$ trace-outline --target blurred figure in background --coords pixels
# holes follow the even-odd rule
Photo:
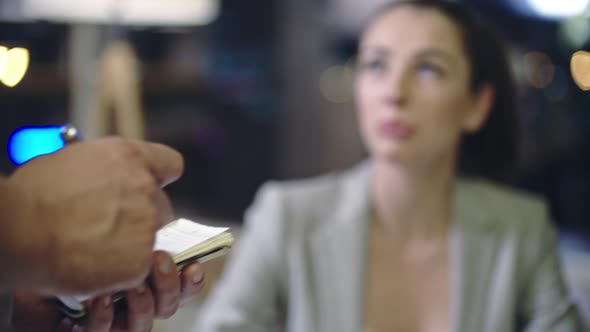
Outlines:
[[[246,218],[246,228],[222,278],[205,305],[196,331],[326,331],[490,331],[581,331],[579,316],[564,284],[544,201],[501,185],[518,159],[518,129],[512,80],[504,48],[487,26],[463,5],[445,0],[399,1],[385,6],[375,15],[361,37],[355,91],[361,131],[371,159],[354,169],[300,182],[272,183],[264,186]]]
[[[102,137],[113,134],[132,139],[145,139],[145,132],[144,115],[142,110],[140,84],[141,79],[140,68],[140,63],[134,50],[129,42],[118,40],[108,44],[102,55],[98,72],[99,78],[98,105],[96,112],[92,114],[93,118],[89,123],[92,127],[83,132],[89,132],[92,137]]]

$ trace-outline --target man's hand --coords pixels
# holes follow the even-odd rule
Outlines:
[[[178,274],[169,255],[160,252],[153,254],[153,263],[151,273],[147,282],[141,286],[125,292],[127,298],[113,305],[110,295],[100,296],[90,300],[87,319],[79,322],[75,322],[62,316],[53,302],[39,295],[23,293],[15,295],[14,307],[13,326],[15,332],[76,332],[80,331],[91,332],[145,332],[150,330],[154,318],[167,318],[174,314],[180,305],[192,298],[200,291],[204,283],[203,273],[200,265],[196,263],[185,267],[182,273]]]
[[[12,268],[9,274],[16,277],[11,280],[11,288],[40,291],[53,294],[69,294],[100,293],[133,287],[140,284],[149,273],[155,232],[164,224],[173,220],[173,214],[168,198],[160,188],[179,177],[183,169],[183,160],[179,153],[162,145],[115,138],[108,138],[74,144],[54,154],[37,158],[24,165],[5,181],[13,193],[13,208],[0,212],[10,217],[6,232],[0,232],[0,260],[10,260],[3,266]]]

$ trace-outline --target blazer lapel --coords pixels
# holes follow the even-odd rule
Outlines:
[[[455,185],[454,196],[454,217],[450,238],[451,266],[451,308],[453,331],[461,332],[481,331],[481,325],[476,322],[485,321],[486,304],[485,303],[487,288],[492,271],[496,251],[498,233],[489,210],[482,209],[481,199],[472,188],[478,184],[459,179]]]
[[[342,192],[338,194],[343,196],[333,215],[325,217],[324,224],[310,237],[311,259],[318,303],[318,331],[361,331],[363,304],[363,289],[365,270],[367,243],[369,188],[370,173],[368,164],[364,164],[343,180]]]

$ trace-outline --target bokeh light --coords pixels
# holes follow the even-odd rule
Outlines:
[[[561,18],[579,16],[584,14],[588,9],[590,2],[590,0],[526,0],[531,10],[537,15],[548,18]]]
[[[542,89],[548,86],[553,81],[555,74],[555,68],[550,57],[544,53],[535,51],[527,53],[524,57],[524,70],[525,76],[530,85],[535,88]]]
[[[6,69],[8,57],[7,58],[8,49],[7,47],[1,46],[0,47],[0,83],[4,83],[2,82],[2,78]]]
[[[582,51],[578,51],[572,55],[571,62],[571,73],[574,80],[578,87],[584,91],[590,91],[590,52]]]
[[[20,83],[24,77],[29,67],[29,52],[27,49],[18,47],[10,49],[0,46],[0,82],[9,87],[14,87]]]
[[[343,65],[335,65],[328,68],[323,72],[320,78],[320,89],[324,98],[329,101],[335,103],[343,103],[350,102],[353,98],[352,90],[354,75],[351,63]]]

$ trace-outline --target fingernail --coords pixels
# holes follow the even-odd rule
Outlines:
[[[142,283],[140,286],[136,287],[136,292],[139,294],[143,294],[145,292],[146,288],[145,289],[145,284]]]
[[[169,273],[172,269],[172,265],[170,264],[168,260],[164,261],[159,264],[159,271],[164,274],[165,274]]]
[[[204,273],[203,272],[199,272],[198,274],[193,277],[192,282],[196,284],[197,284],[203,281],[204,277]]]
[[[105,308],[108,308],[110,306],[111,302],[111,298],[110,296],[106,296],[103,300],[103,304]]]

